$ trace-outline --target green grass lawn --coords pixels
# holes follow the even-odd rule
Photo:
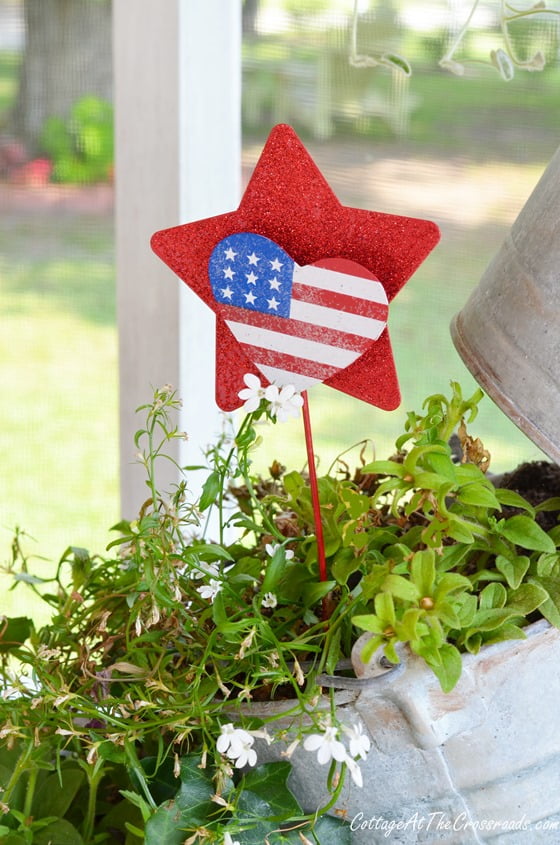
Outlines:
[[[25,545],[28,552],[46,559],[35,563],[40,575],[50,573],[67,545],[80,545],[100,552],[107,543],[107,529],[119,519],[118,501],[117,412],[117,358],[112,221],[95,217],[82,219],[33,215],[4,220],[0,234],[0,311],[3,320],[0,335],[0,454],[2,458],[2,484],[0,488],[0,559],[8,557],[13,530],[17,525],[31,536]],[[9,606],[20,609],[18,594],[29,602],[29,591],[5,594],[8,578],[0,575],[0,614]]]

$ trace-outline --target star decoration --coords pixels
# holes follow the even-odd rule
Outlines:
[[[390,303],[439,240],[439,230],[432,221],[342,206],[295,133],[289,126],[279,125],[272,130],[237,210],[210,218],[156,232],[152,238],[152,249],[216,314],[217,347],[216,358],[216,401],[223,410],[232,410],[243,404],[238,396],[245,373],[261,374],[245,354],[222,317],[209,280],[208,265],[212,251],[221,240],[235,233],[251,232],[274,241],[300,266],[345,259],[359,264],[382,283]],[[326,380],[325,384],[386,410],[395,409],[401,400],[388,328],[380,336],[351,364]],[[259,259],[254,252],[247,260],[257,268]],[[233,250],[225,257],[234,260]]]

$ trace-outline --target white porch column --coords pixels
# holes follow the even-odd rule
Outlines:
[[[235,209],[239,203],[241,179],[241,0],[114,0],[115,139],[117,303],[120,352],[120,391],[121,505],[123,517],[132,518],[147,495],[143,469],[134,463],[134,434],[143,418],[134,413],[136,407],[150,400],[152,389],[168,382],[176,386],[185,403],[179,426],[188,431],[190,438],[185,449],[177,447],[173,456],[182,463],[200,463],[200,452],[219,428],[219,414],[214,402],[214,318],[210,311],[150,251],[149,240],[154,231]],[[160,485],[166,490],[176,478],[170,462],[161,462]]]

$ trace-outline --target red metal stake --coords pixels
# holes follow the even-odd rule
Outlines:
[[[310,485],[315,525],[315,530],[317,542],[317,551],[320,581],[327,581],[327,572],[324,539],[320,508],[319,494],[316,470],[310,417],[307,391],[302,391],[303,403],[303,416]]]

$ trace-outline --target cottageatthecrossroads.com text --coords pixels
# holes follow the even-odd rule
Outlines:
[[[397,833],[412,832],[434,833],[475,831],[479,833],[489,832],[493,833],[538,830],[560,830],[560,821],[552,819],[530,822],[524,814],[520,819],[511,820],[473,819],[465,812],[453,817],[443,811],[424,814],[416,812],[409,817],[398,820],[387,818],[380,815],[367,816],[364,812],[357,813],[350,821],[350,827],[352,831],[376,831],[388,839]]]

